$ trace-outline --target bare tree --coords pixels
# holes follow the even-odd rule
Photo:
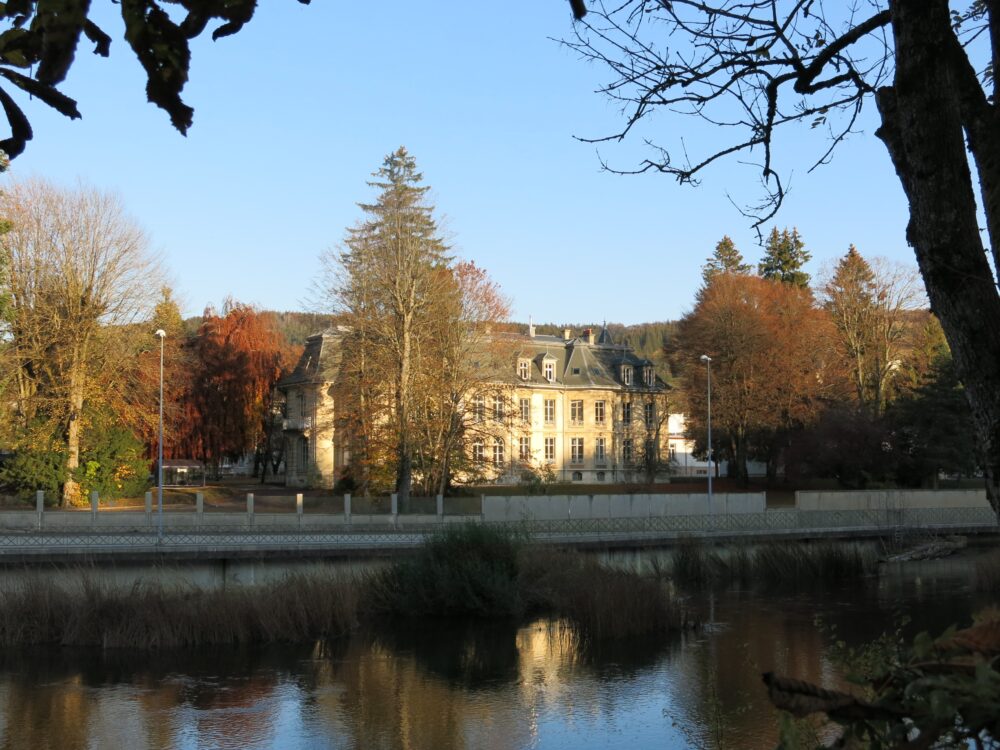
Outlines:
[[[925,306],[916,270],[880,257],[868,263],[852,245],[822,287],[825,306],[829,312],[837,329],[839,344],[859,405],[876,417],[881,416],[891,396],[892,382],[899,371],[912,324],[912,314]]]
[[[22,428],[36,427],[44,433],[54,429],[65,451],[67,475],[63,493],[63,502],[77,501],[80,488],[73,475],[79,464],[80,437],[87,400],[103,398],[111,375],[131,350],[138,330],[130,325],[145,319],[153,306],[160,283],[159,264],[149,252],[145,235],[125,213],[118,197],[85,186],[67,191],[41,179],[13,183],[0,196],[0,212],[11,222],[12,230],[0,238],[0,244],[10,258],[10,349],[15,367],[17,416]]]
[[[856,4],[822,4],[806,0],[628,0],[610,7],[597,1],[569,44],[586,58],[606,64],[613,78],[602,90],[622,105],[626,119],[622,130],[600,140],[621,140],[656,110],[688,114],[710,123],[726,140],[704,154],[676,159],[676,150],[662,149],[635,169],[673,175],[682,183],[695,183],[708,166],[726,157],[756,158],[767,196],[754,213],[757,227],[770,218],[781,204],[785,189],[772,157],[782,132],[798,124],[814,126],[829,136],[814,165],[825,163],[839,142],[854,129],[865,104],[874,100],[881,122],[875,133],[890,154],[911,211],[906,237],[914,249],[932,308],[942,323],[973,412],[986,472],[987,495],[1000,513],[1000,299],[995,272],[1000,268],[1000,124],[995,73],[1000,55],[1000,8],[995,0],[970,0],[966,10],[953,12],[947,0],[893,0]],[[985,247],[977,219],[977,207],[984,211],[990,248]],[[577,18],[585,10],[574,3]]]

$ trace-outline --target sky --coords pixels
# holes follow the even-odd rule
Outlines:
[[[601,170],[601,159],[627,169],[649,154],[639,139],[597,147],[576,138],[609,135],[621,127],[619,109],[596,92],[609,74],[555,41],[573,35],[567,0],[516,0],[506,3],[421,3],[269,0],[239,34],[213,43],[207,34],[193,45],[191,78],[182,96],[196,111],[187,138],[174,131],[165,112],[146,102],[144,73],[124,41],[114,3],[95,3],[96,20],[114,37],[110,59],[95,57],[84,39],[63,91],[78,100],[83,120],[70,121],[39,102],[21,100],[36,134],[3,180],[37,175],[69,187],[81,183],[118,193],[161,257],[185,316],[230,297],[271,310],[305,310],[323,303],[310,291],[323,253],[339,247],[346,229],[362,217],[356,204],[374,197],[366,182],[388,154],[403,144],[417,160],[455,255],[484,267],[511,300],[513,320],[557,323],[638,322],[677,319],[692,308],[702,265],[722,235],[730,235],[749,261],[762,254],[751,224],[732,203],[747,204],[760,197],[759,170],[732,159],[710,169],[698,187],[680,186],[668,175],[620,176]],[[797,227],[813,257],[806,270],[817,275],[855,244],[862,253],[913,264],[905,239],[906,203],[884,148],[874,135],[873,105],[831,163],[807,175],[807,168],[828,146],[822,131],[805,129],[782,136],[776,145],[781,170],[792,189],[774,224]],[[697,151],[713,134],[692,118],[664,115],[647,124],[642,134]]]

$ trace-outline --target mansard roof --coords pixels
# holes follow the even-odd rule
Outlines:
[[[621,378],[621,365],[630,365],[636,368],[653,365],[650,361],[639,357],[627,346],[607,343],[588,343],[584,338],[565,338],[549,335],[511,335],[519,356],[532,361],[527,381],[517,377],[512,363],[509,375],[513,381],[529,385],[589,388],[619,388],[624,385]],[[663,380],[656,376],[653,386],[645,386],[637,380],[627,387],[631,389],[663,390],[667,387]],[[550,382],[544,376],[541,364],[544,360],[555,361],[555,379]]]
[[[334,381],[340,366],[344,339],[349,332],[346,327],[338,326],[312,335],[307,338],[304,351],[291,374],[281,379],[277,385],[279,389],[302,384],[320,384]]]

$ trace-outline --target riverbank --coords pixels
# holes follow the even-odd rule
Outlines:
[[[130,648],[187,648],[214,644],[303,643],[341,638],[369,624],[399,620],[410,623],[470,618],[518,623],[538,616],[564,620],[582,641],[605,641],[687,630],[696,621],[685,598],[675,592],[696,592],[706,586],[740,586],[747,589],[832,587],[873,575],[873,556],[854,544],[810,544],[734,545],[724,553],[691,542],[672,551],[669,564],[632,569],[601,564],[597,555],[531,544],[527,538],[496,527],[464,524],[444,528],[409,555],[368,567],[312,569],[257,583],[252,570],[248,580],[224,573],[214,586],[198,587],[178,574],[172,583],[115,579],[115,569],[74,569],[6,575],[0,588],[0,647],[49,644]]]

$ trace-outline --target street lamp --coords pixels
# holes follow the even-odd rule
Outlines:
[[[699,359],[707,365],[707,448],[709,465],[708,470],[708,494],[709,506],[711,507],[713,496],[712,485],[714,469],[712,442],[711,419],[711,364],[712,358],[703,354]]]
[[[166,333],[163,329],[159,329],[154,333],[160,340],[159,396],[159,434],[158,441],[157,484],[158,542],[162,543],[163,533],[163,414],[163,369],[164,341]]]

